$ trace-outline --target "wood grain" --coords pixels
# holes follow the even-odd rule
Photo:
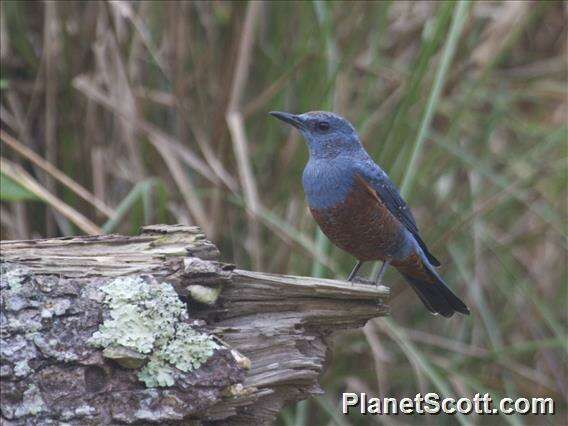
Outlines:
[[[323,279],[271,274],[241,270],[219,260],[219,250],[195,227],[176,225],[155,225],[142,228],[139,236],[106,235],[22,241],[4,241],[0,243],[3,274],[1,316],[2,355],[1,360],[2,422],[6,424],[41,424],[47,421],[74,424],[156,423],[185,424],[190,420],[228,424],[264,424],[272,421],[283,406],[322,392],[318,380],[324,369],[331,339],[336,331],[361,327],[371,318],[388,314],[388,288]],[[183,374],[173,387],[148,389],[136,378],[136,371],[124,368],[102,356],[99,349],[88,346],[86,342],[102,321],[105,307],[92,296],[102,286],[119,276],[143,276],[150,280],[171,283],[182,299],[188,302],[190,321],[202,330],[215,335],[224,346],[197,370]],[[221,288],[220,296],[212,306],[199,303],[187,296],[191,285]],[[22,287],[18,294],[9,291],[9,274],[19,274]],[[40,401],[39,410],[33,408],[33,401]]]

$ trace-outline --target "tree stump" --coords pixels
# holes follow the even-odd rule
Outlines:
[[[150,424],[154,423],[177,424],[199,423],[262,424],[271,422],[283,406],[322,392],[317,380],[323,371],[331,335],[339,330],[361,327],[371,318],[387,314],[388,287],[247,271],[218,261],[219,252],[197,227],[155,225],[142,228],[139,236],[107,235],[1,242],[1,396],[2,424]]]

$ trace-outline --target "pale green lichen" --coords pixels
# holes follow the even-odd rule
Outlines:
[[[46,410],[45,404],[42,398],[41,394],[39,390],[34,384],[30,384],[26,390],[23,394],[23,400],[20,406],[19,405],[15,412],[15,417],[18,418],[28,415],[35,415],[41,412]]]
[[[3,263],[0,276],[2,283],[0,287],[4,289],[6,285],[13,294],[18,293],[21,289],[24,281],[26,277],[26,273],[20,269],[14,268],[8,269]]]
[[[61,412],[60,417],[63,420],[77,420],[77,418],[91,417],[97,413],[97,409],[96,408],[86,404],[77,407],[73,409],[73,408]],[[58,426],[67,425],[71,425],[82,424],[76,421],[74,423],[70,423],[58,422]]]
[[[174,374],[174,369],[156,354],[155,356],[152,356],[150,360],[138,374],[138,378],[145,383],[147,387],[159,387],[171,386],[175,383]]]
[[[108,305],[110,318],[103,323],[90,339],[92,345],[105,348],[125,348],[150,356],[148,362],[137,375],[148,387],[171,386],[175,381],[175,369],[187,372],[200,367],[213,353],[219,346],[210,336],[197,332],[186,322],[188,318],[185,306],[179,298],[172,286],[167,283],[149,283],[139,278],[117,278],[100,289],[105,293],[104,303]]]
[[[24,377],[30,374],[33,370],[29,367],[27,359],[24,359],[17,362],[16,363],[14,367],[14,374],[18,377]]]
[[[162,355],[169,363],[174,365],[182,371],[187,372],[197,368],[204,363],[213,354],[213,350],[219,346],[212,340],[210,336],[196,332],[188,323],[180,323],[176,329],[174,338],[169,345],[163,346],[161,350]]]

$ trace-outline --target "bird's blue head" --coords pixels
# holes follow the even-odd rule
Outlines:
[[[300,131],[307,143],[311,158],[318,159],[331,159],[341,155],[354,155],[364,151],[356,131],[352,125],[347,120],[336,114],[331,112],[319,111],[308,112],[298,115],[282,112],[278,112],[274,111],[269,113],[273,116],[295,127]]]

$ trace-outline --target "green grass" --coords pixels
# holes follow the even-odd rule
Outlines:
[[[406,195],[425,240],[442,262],[441,275],[472,309],[471,317],[447,320],[430,316],[394,270],[387,271],[384,281],[393,287],[392,318],[374,321],[362,332],[339,335],[331,367],[322,379],[326,395],[284,410],[280,424],[373,424],[374,418],[361,416],[338,417],[337,394],[344,389],[358,392],[357,386],[390,396],[412,396],[423,390],[455,395],[488,391],[497,396],[553,396],[559,414],[553,419],[501,416],[484,418],[440,416],[431,421],[441,424],[554,424],[566,414],[568,361],[566,248],[567,150],[566,104],[567,86],[565,6],[559,2],[518,3],[508,2],[265,2],[257,18],[249,67],[243,77],[241,105],[252,172],[261,204],[253,219],[249,216],[226,117],[248,3],[242,2],[165,3],[153,2],[128,3],[135,19],[116,13],[112,3],[56,2],[55,8],[56,39],[44,37],[45,9],[32,3],[5,1],[1,3],[7,51],[1,62],[0,96],[3,130],[47,159],[46,118],[56,129],[54,165],[113,209],[114,216],[103,215],[67,187],[55,183],[2,142],[2,156],[23,165],[38,183],[107,232],[133,233],[144,223],[175,222],[205,225],[226,260],[248,269],[260,247],[262,269],[269,272],[344,278],[355,261],[331,245],[315,225],[306,208],[300,181],[308,152],[299,136],[270,118],[266,111],[332,109],[348,117],[363,134],[365,147]],[[2,178],[2,238],[25,238],[81,233],[75,224],[57,215],[52,206],[28,197],[19,184]],[[387,424],[422,424],[420,416],[380,420]],[[49,59],[56,78],[46,82],[45,71]],[[258,225],[258,239],[250,238],[251,220]]]

